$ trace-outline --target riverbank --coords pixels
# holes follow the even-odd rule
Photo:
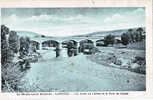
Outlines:
[[[118,69],[99,64],[96,63],[88,59],[87,60],[87,55],[80,54],[76,56],[70,57],[60,57],[56,58],[51,50],[49,50],[45,52],[41,52],[42,54],[42,58],[35,63],[32,63],[30,69],[24,77],[21,82],[25,84],[19,87],[23,88],[22,89],[22,92],[77,92],[96,91],[144,91],[146,86],[145,81],[145,75],[135,73],[125,70]]]
[[[111,47],[100,47],[98,48],[100,52],[99,52],[94,55],[88,56],[87,58],[92,61],[97,63],[100,64],[110,67],[118,68],[119,69],[123,69],[138,73],[143,74],[147,73],[146,72],[145,57],[145,51],[143,50],[135,50],[129,49],[123,48],[125,49],[119,49]]]

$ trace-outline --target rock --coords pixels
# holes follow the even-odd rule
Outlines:
[[[122,65],[122,61],[118,59],[117,59],[114,64],[118,65]]]
[[[141,66],[136,63],[132,63],[134,64],[131,64],[131,68],[134,69],[135,69]]]
[[[123,61],[125,62],[123,62],[121,67],[124,68],[130,68],[130,64],[129,61],[125,60]]]

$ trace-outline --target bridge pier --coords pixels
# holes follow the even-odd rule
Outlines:
[[[42,50],[42,42],[39,42],[39,50]]]
[[[93,43],[96,48],[96,41],[94,39]]]

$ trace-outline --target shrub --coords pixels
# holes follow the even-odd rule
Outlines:
[[[29,51],[30,39],[29,37],[23,38],[25,37],[21,37],[20,40],[20,47],[19,52],[20,50],[20,55],[23,56],[28,55]]]
[[[21,69],[23,65],[26,67],[30,66],[30,64],[28,60],[25,60],[25,61],[22,66],[18,60],[18,62],[16,62],[14,61],[15,57],[15,53],[17,53],[19,48],[19,44],[18,37],[17,33],[14,31],[9,32],[9,27],[8,29],[5,25],[1,25],[1,56],[2,54],[1,59],[2,64],[1,68],[2,80],[1,79],[2,83],[2,91],[7,92],[13,92],[18,91],[18,88],[19,82],[23,76],[25,72],[26,71],[21,71]],[[21,42],[20,45],[21,49],[23,47],[25,47],[27,51],[29,46],[29,41],[28,43],[29,39],[28,38],[24,39],[25,38],[21,38],[20,41]],[[8,34],[9,38],[7,40],[7,36]],[[21,51],[22,53],[22,50]]]
[[[114,64],[118,65],[122,65],[122,61],[118,59],[116,59],[114,63]]]
[[[146,74],[146,70],[145,67],[138,67],[132,70],[135,72],[139,73],[143,74]]]
[[[15,31],[10,31],[9,36],[9,47],[12,51],[13,50],[14,53],[17,53],[19,50],[19,38],[18,40],[19,37]]]
[[[2,65],[6,63],[7,62],[8,54],[8,43],[6,37],[7,34],[9,34],[9,27],[8,29],[5,25],[1,25],[1,61]]]
[[[110,44],[112,44],[113,45],[115,40],[115,36],[114,36],[110,34],[104,37],[104,45],[106,45],[106,46]]]
[[[129,39],[130,41],[129,35],[125,33],[124,32],[121,36],[122,44],[125,45],[129,44]]]
[[[3,78],[2,82],[3,80],[2,89],[4,92],[13,92],[18,91],[18,88],[19,82],[23,76],[25,72],[21,72],[20,70],[20,66],[18,65],[12,64],[10,62],[6,68],[2,68],[2,80]]]

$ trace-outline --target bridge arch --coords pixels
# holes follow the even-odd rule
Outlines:
[[[30,40],[30,44],[33,49],[36,48],[34,49],[39,50],[40,48],[40,43],[36,41],[32,40]]]
[[[54,40],[47,40],[42,42],[42,47],[55,47],[59,46],[59,42]]]
[[[68,44],[71,43],[73,44],[73,46],[77,47],[78,42],[77,41],[72,39],[73,40],[66,40],[62,42],[61,43],[63,48],[67,48]]]
[[[93,41],[89,39],[84,39],[86,40],[82,40],[78,43],[81,45],[85,43],[89,43],[93,44],[94,42]]]

